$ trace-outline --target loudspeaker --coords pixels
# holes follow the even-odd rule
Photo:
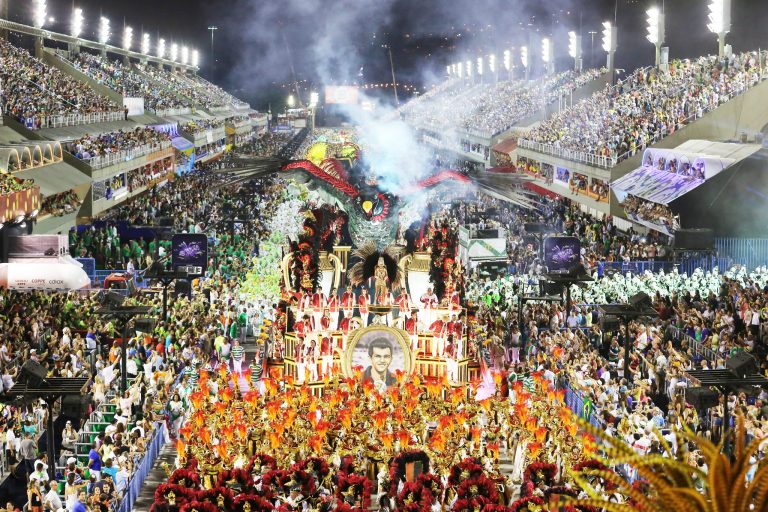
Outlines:
[[[702,387],[694,387],[685,389],[685,399],[687,403],[689,403],[698,411],[704,410],[719,404],[719,393],[708,388]]]
[[[757,360],[751,354],[744,352],[737,352],[726,361],[726,368],[741,378],[744,378],[745,376],[757,373],[758,369]]]
[[[22,367],[19,379],[20,382],[24,382],[33,387],[41,387],[46,384],[47,370],[40,364],[32,360],[27,360]]]
[[[618,317],[611,316],[600,317],[600,327],[603,332],[610,332],[614,333],[619,331],[621,325],[621,321]]]
[[[155,326],[155,320],[152,318],[144,317],[134,319],[134,328],[136,331],[140,331],[144,333],[151,333]]]
[[[714,234],[712,229],[680,229],[675,231],[673,248],[677,250],[712,250],[714,247]]]
[[[527,233],[548,233],[554,231],[552,227],[545,223],[525,223],[524,228]]]
[[[643,292],[639,292],[628,299],[629,304],[634,308],[638,308],[644,306],[648,306],[648,307],[652,306],[652,302],[651,298],[647,294]]]
[[[183,279],[176,279],[174,286],[174,297],[184,296],[191,297],[191,286],[189,280]]]
[[[542,281],[540,283],[541,291],[542,295],[548,296],[549,295],[562,295],[563,290],[564,286],[562,283],[557,283]]]
[[[61,410],[61,414],[78,421],[82,418],[87,415],[92,399],[92,394],[86,394],[84,395],[67,395],[62,398]]]

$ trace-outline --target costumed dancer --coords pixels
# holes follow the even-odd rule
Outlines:
[[[319,380],[318,374],[317,353],[317,341],[313,338],[306,347],[305,362],[305,371],[309,377],[309,382],[315,382]]]
[[[403,288],[397,299],[397,303],[399,312],[399,316],[406,319],[410,317],[411,311],[411,302],[405,289]]]
[[[389,308],[388,312],[384,315],[386,324],[388,326],[393,326],[393,315],[392,310],[395,305],[395,300],[393,294],[388,290],[383,297],[379,298],[379,304],[383,306],[388,306]]]
[[[382,301],[385,297],[388,291],[387,280],[388,282],[388,273],[383,257],[379,257],[376,267],[374,270],[375,294],[375,299],[377,304],[382,304]]]
[[[433,342],[431,345],[431,349],[432,357],[441,357],[442,355],[444,344],[447,324],[443,318],[439,318],[430,325],[430,330],[433,335]]]
[[[327,299],[321,289],[317,288],[319,289],[312,295],[312,313],[315,327],[320,328],[321,324],[321,320],[323,316],[326,306]]]
[[[333,341],[328,331],[324,331],[321,336],[320,350],[321,364],[321,372],[322,376],[331,375],[333,363]]]
[[[297,307],[298,315],[296,316],[300,316],[306,313],[310,313],[312,306],[312,296],[306,290],[299,299]]]
[[[456,346],[454,342],[454,336],[449,333],[444,351],[444,356],[446,360],[448,378],[450,383],[458,380],[458,362]]]
[[[456,315],[452,315],[451,320],[447,323],[446,328],[447,335],[453,335],[455,355],[458,360],[463,356],[463,325],[461,321],[457,319]]]
[[[358,308],[363,327],[364,327],[369,325],[369,311],[370,299],[368,295],[367,287],[364,286],[362,289],[362,293],[358,299]]]
[[[330,293],[327,299],[327,309],[329,314],[330,320],[330,324],[329,329],[333,331],[338,330],[339,314],[339,300],[336,288],[333,288]]]
[[[418,311],[414,308],[410,317],[405,322],[405,329],[408,333],[411,340],[411,347],[412,351],[416,351],[418,347],[418,334],[422,327],[418,315]]]
[[[348,285],[346,291],[342,294],[341,303],[342,312],[345,319],[350,319],[353,317],[354,309],[356,305],[357,301],[351,285]]]
[[[420,301],[422,305],[422,311],[424,315],[424,320],[427,325],[431,325],[434,321],[434,310],[438,307],[439,301],[437,296],[433,292],[432,287],[428,287],[427,292],[421,296]]]

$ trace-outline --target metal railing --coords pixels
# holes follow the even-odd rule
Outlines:
[[[602,155],[598,155],[583,151],[572,150],[566,149],[556,145],[538,142],[527,139],[519,138],[517,147],[546,154],[567,160],[586,164],[592,166],[605,169],[609,169],[615,166],[617,162],[616,157],[611,157]]]
[[[99,112],[87,114],[69,114],[40,116],[41,128],[56,128],[61,127],[74,126],[104,122],[113,122],[125,120],[125,114],[123,110],[118,112]]]
[[[157,151],[161,151],[170,148],[172,144],[171,141],[160,141],[162,142],[151,144],[146,144],[138,147],[88,158],[82,160],[94,169],[102,169],[123,162],[132,160],[149,154]]]
[[[189,107],[184,108],[176,108],[160,109],[156,110],[148,109],[148,110],[156,115],[156,116],[161,117],[173,116],[188,115],[192,113],[192,109]]]

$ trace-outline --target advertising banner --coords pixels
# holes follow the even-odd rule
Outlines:
[[[124,97],[123,100],[124,107],[128,107],[128,116],[137,116],[145,114],[144,98],[136,97]]]

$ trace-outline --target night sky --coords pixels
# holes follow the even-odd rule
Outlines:
[[[614,18],[614,0],[207,0],[76,0],[75,5],[84,9],[86,18],[85,37],[95,39],[100,12],[111,19],[114,44],[120,44],[123,21],[133,27],[137,47],[142,29],[152,35],[153,49],[158,35],[200,50],[203,75],[261,108],[281,101],[293,80],[301,81],[303,94],[310,89],[321,90],[323,83],[359,82],[372,84],[392,81],[385,44],[391,47],[399,83],[420,88],[442,79],[447,64],[496,51],[498,56],[505,47],[518,47],[529,40],[530,52],[538,59],[540,37],[549,36],[554,39],[558,70],[572,65],[567,53],[567,31],[582,29],[585,67],[590,62],[590,30],[598,31],[594,43],[594,64],[606,62],[600,39],[601,21]],[[707,0],[666,0],[667,38],[671,58],[692,57],[717,51],[716,37],[707,30]],[[645,10],[654,4],[649,1],[619,0],[617,17],[619,29],[617,67],[629,70],[653,63],[654,47],[645,40]],[[727,36],[735,51],[768,47],[768,0],[733,0],[732,32]],[[49,11],[56,21],[48,29],[68,33],[72,0],[49,0]],[[10,2],[10,19],[31,24],[30,0],[0,0]],[[210,24],[219,27],[214,40],[215,64],[210,59]]]

